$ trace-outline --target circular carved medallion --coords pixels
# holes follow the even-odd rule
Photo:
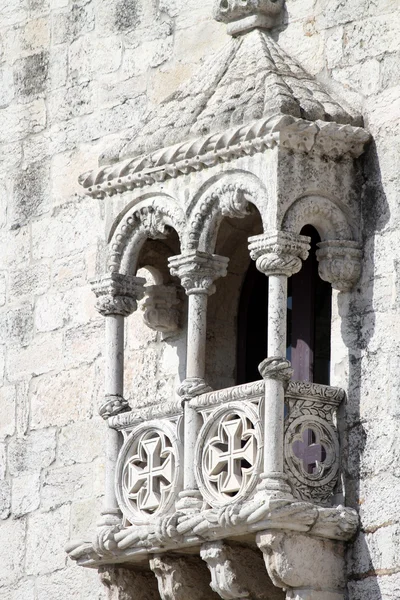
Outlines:
[[[118,503],[123,513],[132,524],[142,524],[167,512],[173,504],[176,496],[180,489],[180,459],[178,442],[173,426],[168,423],[147,422],[136,427],[125,442],[120,452],[116,469],[116,492]]]
[[[196,448],[195,474],[201,492],[205,500],[213,507],[220,507],[247,497],[254,490],[261,467],[261,431],[259,418],[255,409],[249,405],[244,405],[239,402],[232,402],[227,405],[219,407],[209,415],[200,432]]]

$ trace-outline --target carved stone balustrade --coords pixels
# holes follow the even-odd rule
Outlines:
[[[202,554],[210,566],[215,553],[203,544],[220,540],[242,540],[245,545],[252,539],[254,545],[257,532],[274,531],[305,534],[328,540],[344,541],[352,536],[358,524],[357,514],[352,509],[331,505],[339,478],[339,442],[334,420],[335,412],[344,398],[344,392],[337,388],[301,382],[289,382],[285,396],[285,415],[284,466],[291,492],[287,497],[275,497],[259,486],[263,460],[263,414],[265,399],[265,380],[201,394],[189,400],[190,406],[200,415],[202,424],[195,448],[194,474],[203,501],[201,511],[191,513],[177,508],[183,483],[184,442],[183,437],[183,409],[179,401],[119,414],[109,419],[109,426],[122,432],[124,440],[116,466],[116,495],[123,518],[122,524],[107,536],[106,543],[101,546],[82,541],[69,547],[70,557],[87,566],[127,562],[139,565],[153,556],[179,550],[198,555],[202,546]]]

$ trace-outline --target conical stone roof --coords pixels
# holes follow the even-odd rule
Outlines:
[[[232,38],[226,46],[202,65],[191,79],[165,100],[153,111],[147,114],[141,126],[100,158],[101,164],[108,164],[127,159],[146,155],[160,149],[232,128],[246,125],[263,118],[286,115],[312,121],[333,121],[339,124],[352,124],[354,119],[324,88],[318,81],[304,70],[297,62],[287,55],[266,30],[254,29],[244,35]]]

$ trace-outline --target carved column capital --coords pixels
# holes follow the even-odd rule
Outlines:
[[[108,591],[110,600],[159,600],[159,596],[157,588],[157,582],[152,572],[144,571],[138,572],[124,568],[108,567],[100,567],[99,572],[101,581]]]
[[[320,276],[324,281],[328,281],[334,289],[344,292],[350,291],[361,275],[361,269],[362,251],[359,244],[353,241],[337,240],[331,241],[320,242],[316,253],[319,264],[319,272]]]
[[[201,558],[206,562],[211,574],[211,587],[223,600],[237,600],[241,598],[250,598],[254,600],[281,600],[281,591],[272,584],[264,568],[262,555],[250,547],[230,544],[220,541],[214,541],[203,544],[200,551]]]
[[[217,21],[221,21],[228,24],[227,32],[231,35],[236,35],[250,30],[256,28],[270,29],[274,26],[282,10],[284,0],[215,0],[214,9],[214,17]]]
[[[148,327],[156,331],[167,333],[177,331],[179,327],[180,314],[179,305],[180,301],[177,295],[177,290],[175,285],[169,286],[159,285],[146,286],[145,291],[145,299],[143,305],[143,318]]]
[[[269,575],[274,585],[287,591],[287,597],[295,600],[343,600],[343,591],[345,586],[344,565],[344,547],[341,542],[318,538],[305,534],[272,530],[258,533],[256,538],[258,546],[263,553],[266,567]]]
[[[92,281],[92,289],[97,298],[96,307],[102,316],[117,315],[128,316],[137,309],[137,301],[143,298],[145,279],[126,275],[118,273],[110,273],[96,280]]]
[[[296,235],[280,231],[266,233],[258,236],[249,237],[249,249],[251,258],[256,261],[257,269],[268,276],[284,276],[289,277],[300,271],[302,264],[302,260],[306,259],[308,255],[310,247],[310,237],[304,236]]]
[[[174,256],[169,259],[169,266],[172,276],[179,277],[187,295],[198,294],[212,295],[215,291],[214,281],[220,277],[226,276],[229,259],[218,255],[209,254],[204,252],[195,251],[184,255]]]
[[[169,556],[155,556],[150,562],[150,567],[154,573],[158,581],[159,594],[162,600],[218,600],[218,597],[213,592],[209,584],[210,580],[206,565],[197,557],[193,557],[181,558]]]

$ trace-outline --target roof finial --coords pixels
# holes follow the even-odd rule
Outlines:
[[[284,0],[215,0],[214,11],[214,18],[218,21],[224,22],[228,24],[227,31],[232,36],[247,32],[254,28],[271,29],[275,25],[284,5]]]

